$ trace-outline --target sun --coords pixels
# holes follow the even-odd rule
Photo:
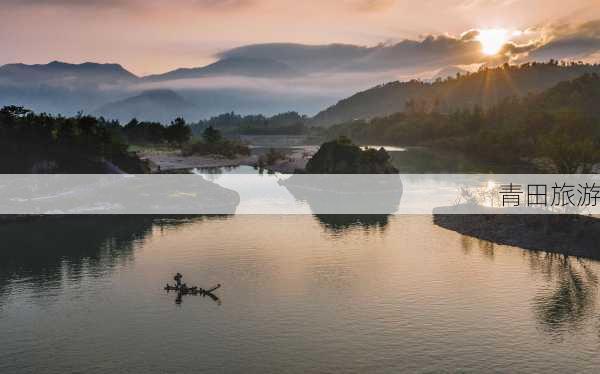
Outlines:
[[[479,30],[479,34],[476,39],[481,43],[482,47],[482,52],[486,55],[495,55],[500,52],[505,43],[508,41],[508,31],[504,29],[487,29],[483,30]]]

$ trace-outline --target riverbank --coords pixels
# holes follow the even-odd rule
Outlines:
[[[597,244],[600,240],[600,217],[593,216],[573,215],[484,215],[434,214],[433,221],[436,225],[468,236],[498,244],[514,246],[529,250],[548,252],[600,260],[600,252],[597,248]]]
[[[318,151],[319,147],[317,146],[305,146],[301,147],[296,147],[284,150],[284,158],[277,160],[272,164],[263,166],[263,168],[271,172],[274,172],[288,174],[292,174],[298,171],[304,171],[309,160]]]
[[[268,148],[254,148],[250,156],[238,156],[234,158],[228,158],[218,155],[196,156],[183,156],[179,150],[143,150],[137,152],[139,158],[147,162],[150,167],[151,173],[156,173],[175,172],[189,170],[197,168],[199,169],[225,167],[235,167],[244,165],[248,166],[257,167],[260,155],[267,152]],[[271,172],[286,173],[293,173],[298,170],[304,170],[308,161],[319,148],[315,147],[296,147],[282,150],[285,156],[281,159],[277,160],[271,165],[264,165],[263,169]]]
[[[151,173],[157,173],[174,172],[194,169],[199,168],[234,167],[242,165],[256,165],[258,158],[256,155],[244,156],[240,156],[233,158],[228,158],[218,155],[194,156],[183,156],[179,150],[171,151],[144,151],[138,152],[139,158],[146,161],[150,164]]]

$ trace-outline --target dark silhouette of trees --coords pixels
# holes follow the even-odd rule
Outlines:
[[[105,172],[111,169],[111,163],[126,171],[138,173],[145,170],[144,165],[137,157],[127,152],[127,144],[123,141],[118,123],[80,114],[74,117],[69,118],[44,114],[36,114],[24,108],[16,106],[10,106],[0,109],[0,171],[7,173],[51,172],[65,172],[69,173],[88,172]]]
[[[322,174],[390,174],[399,172],[391,164],[389,155],[383,148],[376,150],[371,148],[364,150],[354,144],[346,137],[341,136],[336,140],[322,144],[317,153],[308,162],[306,168],[306,173]]]
[[[412,110],[366,121],[354,121],[334,126],[327,130],[326,135],[329,139],[343,135],[363,144],[414,145],[425,145],[462,151],[479,158],[502,162],[514,162],[525,159],[544,158],[551,160],[558,173],[589,172],[593,163],[600,162],[600,77],[595,74],[586,74],[574,80],[560,83],[554,87],[535,95],[531,94],[523,98],[509,97],[486,109],[478,105],[468,109],[457,109],[447,114],[423,110],[414,102],[407,105]]]
[[[165,127],[161,124],[157,122],[140,122],[134,118],[123,127],[123,131],[129,143],[138,144],[159,144],[165,140]]]
[[[202,134],[208,127],[212,127],[226,134],[263,135],[298,135],[307,133],[308,129],[306,125],[308,118],[295,112],[280,113],[270,117],[266,117],[262,115],[248,115],[244,116],[238,115],[232,112],[223,114],[191,125],[192,129],[195,134]]]
[[[179,117],[172,121],[170,126],[166,127],[164,131],[164,136],[166,141],[170,143],[176,144],[180,146],[184,143],[190,140],[192,132],[190,127],[188,126],[183,118]]]
[[[219,142],[222,138],[222,135],[220,131],[211,126],[208,126],[204,131],[202,135],[202,137],[206,143],[215,143]]]
[[[486,110],[507,98],[517,95],[523,97],[531,93],[537,93],[550,88],[561,82],[578,78],[585,74],[600,73],[600,64],[562,63],[553,60],[547,63],[526,63],[519,66],[506,64],[496,67],[483,66],[479,71],[438,80],[432,82],[413,80],[406,82],[397,81],[380,85],[358,93],[339,102],[316,115],[310,122],[311,125],[331,125],[355,120],[387,116],[399,112],[435,111],[447,114],[459,109],[470,109],[476,104]]]

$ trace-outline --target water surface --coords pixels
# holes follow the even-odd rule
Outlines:
[[[496,245],[457,234],[434,225],[431,216],[239,216],[162,218],[144,216],[57,218],[1,225],[0,277],[0,373],[213,372],[398,372],[479,371],[592,372],[600,365],[600,338],[597,278],[600,269],[597,262]],[[178,270],[186,282],[204,287],[224,284],[216,293],[221,303],[198,296],[185,296],[180,304],[175,304],[175,295],[161,290]]]

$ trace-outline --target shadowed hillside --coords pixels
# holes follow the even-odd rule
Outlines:
[[[600,100],[600,76],[596,74],[587,74],[579,78],[561,83],[538,94],[524,97],[508,97],[485,109],[477,106],[471,109],[459,109],[446,113],[417,108],[368,121],[358,120],[330,127],[327,131],[327,139],[345,136],[356,142],[364,144],[381,144],[405,146],[422,145],[438,148],[461,151],[479,159],[510,163],[526,160],[544,161],[548,167],[548,171],[564,173],[590,172],[600,160],[600,110],[597,104]]]
[[[125,122],[135,118],[142,120],[155,121],[167,123],[174,118],[191,116],[195,112],[196,108],[175,92],[170,90],[162,89],[146,91],[138,95],[119,101],[107,104],[96,111],[96,114],[110,119],[114,119]]]
[[[46,64],[31,65],[21,64],[8,64],[0,67],[0,82],[36,85],[43,84],[63,84],[71,86],[95,84],[114,84],[120,82],[132,82],[137,81],[138,77],[126,70],[120,64],[104,64],[94,63],[72,64],[56,61]]]
[[[485,68],[475,73],[459,76],[445,80],[439,79],[432,83],[428,83],[415,80],[407,82],[393,82],[378,86],[356,94],[339,102],[316,115],[313,120],[313,125],[329,126],[337,123],[383,116],[408,110],[448,112],[458,108],[470,108],[476,105],[489,107],[510,96],[524,96],[530,93],[535,93],[551,87],[562,81],[570,80],[588,73],[600,73],[600,65],[572,64],[562,64],[552,61],[548,63],[534,63],[517,66],[506,65],[491,69]]]

